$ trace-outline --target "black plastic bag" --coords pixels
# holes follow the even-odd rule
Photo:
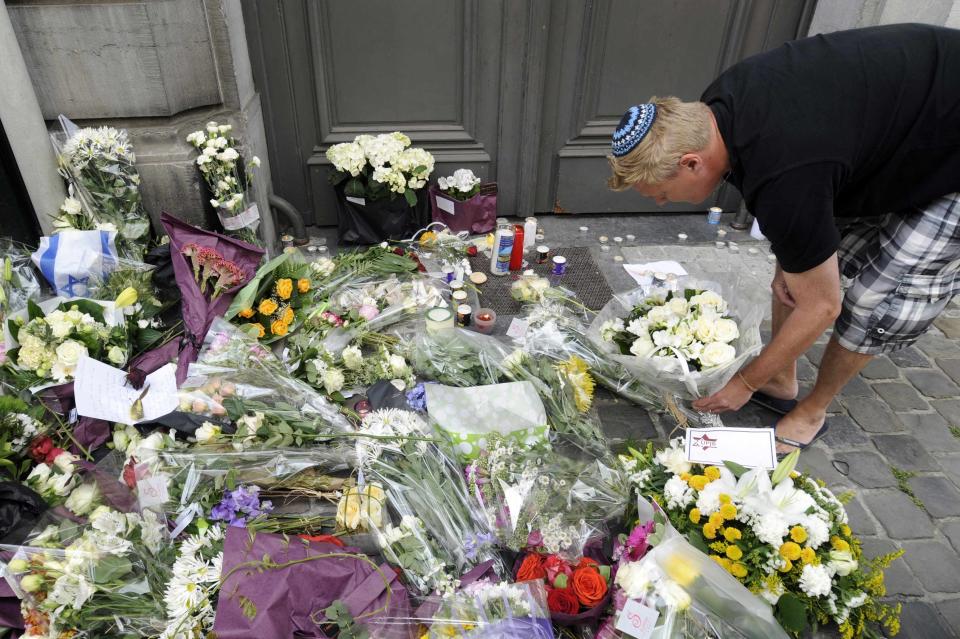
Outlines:
[[[20,545],[35,527],[48,506],[36,492],[24,485],[14,481],[0,481],[0,544]]]
[[[400,240],[412,237],[415,232],[427,226],[430,222],[430,202],[426,189],[416,190],[417,204],[411,208],[404,196],[397,194],[393,199],[367,200],[360,198],[347,198],[342,184],[336,186],[338,209],[338,225],[339,243],[344,244],[372,245],[388,240]]]

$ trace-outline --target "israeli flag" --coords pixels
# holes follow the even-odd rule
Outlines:
[[[89,287],[103,281],[117,267],[117,252],[115,246],[116,231],[93,230],[89,231],[65,230],[51,236],[41,237],[38,250],[32,254],[32,260],[59,296],[68,297],[86,297],[89,292]]]

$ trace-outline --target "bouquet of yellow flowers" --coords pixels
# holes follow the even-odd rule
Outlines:
[[[293,253],[286,252],[262,266],[254,278],[237,296],[225,317],[235,317],[234,321],[240,324],[241,328],[260,339],[269,342],[285,337],[301,323],[298,313],[311,298],[313,287],[308,266]]]

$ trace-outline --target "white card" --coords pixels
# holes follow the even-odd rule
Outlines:
[[[616,629],[638,639],[648,639],[654,631],[660,613],[655,609],[649,607],[637,600],[629,599],[617,618]]]
[[[350,196],[346,196],[346,200],[349,202],[363,206],[365,206],[365,198],[359,198]]]
[[[137,487],[139,502],[141,508],[148,508],[166,503],[169,498],[167,487],[167,475],[162,473],[137,481]]]
[[[687,429],[685,441],[686,459],[691,462],[707,465],[723,465],[723,461],[730,461],[748,468],[758,468],[773,469],[776,465],[776,445],[773,428],[752,428],[721,427],[713,428]]]
[[[510,325],[505,335],[514,339],[521,339],[525,337],[528,329],[528,321],[518,318],[513,318]]]
[[[454,202],[446,198],[441,196],[437,196],[436,201],[438,208],[452,215],[455,215],[455,207]]]
[[[641,286],[649,285],[652,280],[651,273],[673,274],[679,276],[683,276],[688,274],[684,267],[678,262],[670,260],[659,261],[642,264],[624,264],[623,267],[632,278]]]
[[[176,382],[176,365],[168,364],[146,377],[143,388],[137,391],[126,382],[126,372],[85,356],[78,362],[75,374],[75,398],[78,415],[131,425],[139,421],[154,420],[176,410],[179,404]],[[131,415],[131,408],[140,396],[144,416],[135,421]]]

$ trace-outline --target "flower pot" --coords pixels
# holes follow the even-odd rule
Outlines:
[[[429,193],[433,222],[440,222],[449,227],[452,232],[460,232],[464,231],[474,234],[481,234],[492,232],[495,228],[497,213],[497,188],[495,183],[481,185],[481,191],[466,201],[461,201],[451,197],[442,192],[434,183],[429,186]]]
[[[368,245],[390,240],[400,240],[409,238],[429,223],[429,205],[426,189],[416,191],[417,203],[411,207],[403,195],[397,193],[395,197],[375,200],[348,196],[344,193],[344,187],[342,183],[335,187],[338,206],[338,225],[339,243],[344,244]]]

